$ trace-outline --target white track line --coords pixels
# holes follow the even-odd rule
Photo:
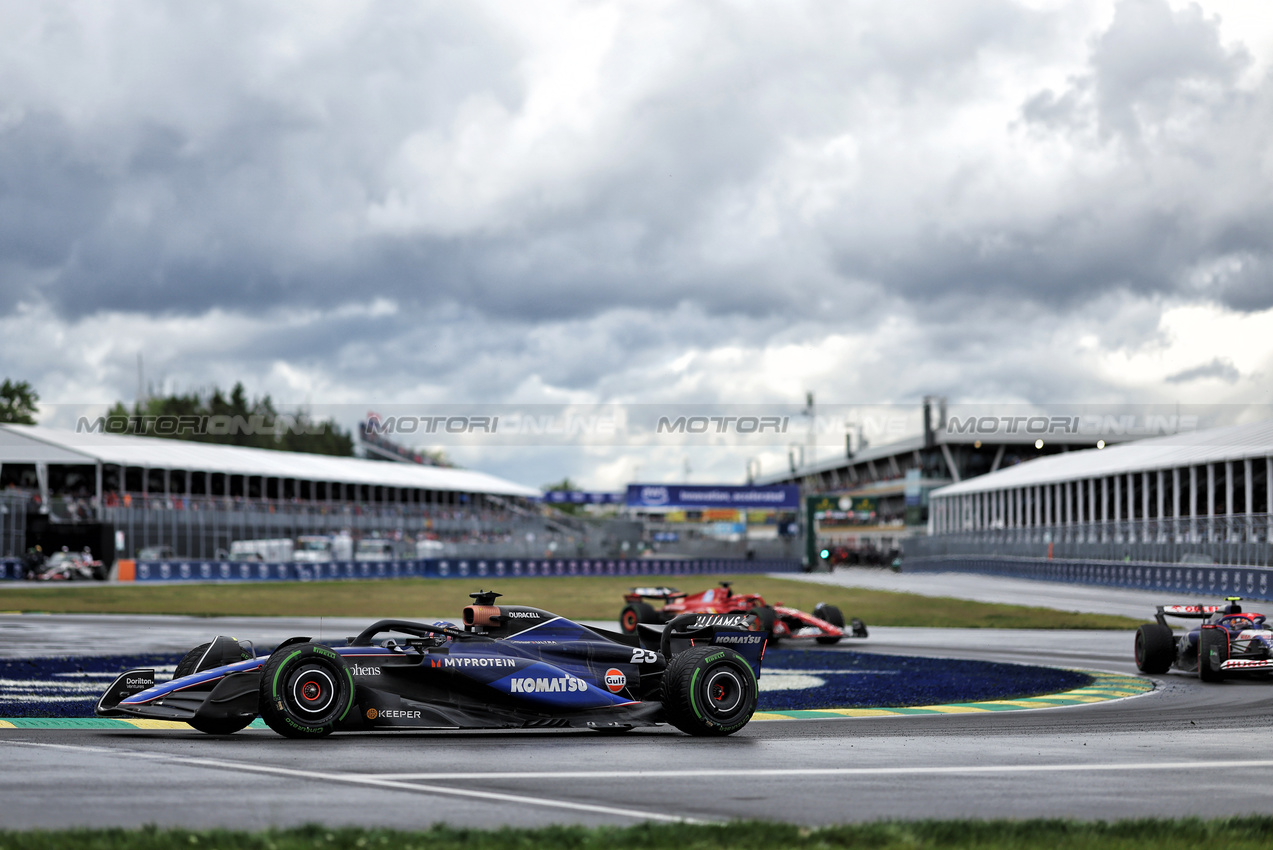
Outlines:
[[[195,766],[364,786],[417,793],[444,795],[618,816],[636,819],[702,824],[714,822],[694,818],[609,806],[548,799],[513,794],[417,784],[390,777],[343,773],[330,774],[321,772],[275,767],[242,762],[131,751],[104,747],[0,740],[1,744],[123,756],[167,762],[187,766]],[[449,776],[433,774],[437,779],[449,779]]]
[[[801,777],[871,776],[878,777],[883,773],[890,775],[945,775],[1136,771],[1243,768],[1273,768],[1273,759],[1267,760],[1219,760],[1215,761],[1063,764],[1047,765],[977,765],[955,766],[899,767],[893,765],[867,768],[810,768],[764,769],[764,776]],[[377,778],[393,780],[509,780],[584,779],[611,780],[688,779],[739,776],[738,769],[634,770],[624,771],[563,771],[376,774]]]

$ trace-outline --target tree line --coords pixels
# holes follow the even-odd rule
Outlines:
[[[153,395],[133,404],[131,409],[122,402],[116,402],[105,415],[104,430],[108,433],[142,434],[155,437],[296,452],[341,456],[354,456],[353,434],[342,429],[334,419],[315,420],[307,410],[279,411],[269,394],[249,399],[241,382],[237,382],[228,394],[215,385],[210,392],[175,393],[168,395]],[[6,379],[0,385],[0,423],[35,425],[39,395],[29,382]],[[170,432],[147,425],[159,417],[180,418],[205,424],[193,427],[183,427]],[[230,423],[230,427],[207,427],[208,421]]]

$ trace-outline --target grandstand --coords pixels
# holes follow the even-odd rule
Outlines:
[[[144,550],[169,550],[182,557],[213,558],[229,553],[234,541],[342,533],[390,537],[397,541],[435,540],[454,545],[479,543],[538,548],[561,532],[544,524],[536,503],[540,491],[481,472],[408,463],[393,463],[157,438],[68,431],[38,426],[0,425],[0,484],[4,510],[0,512],[0,555],[19,555],[31,545],[89,547],[105,560],[136,556]]]
[[[1273,419],[1259,422],[1153,438],[1097,449],[1089,449],[1044,457],[937,489],[930,494],[929,537],[908,541],[907,556],[994,555],[1167,563],[1267,565],[1273,563],[1273,515]]]
[[[1186,417],[1171,416],[1155,417],[1086,413],[1062,416],[1044,416],[1035,411],[1010,410],[1011,415],[987,415],[984,409],[948,413],[945,399],[930,397],[924,399],[922,433],[880,445],[854,445],[847,434],[844,452],[807,464],[792,453],[789,469],[755,477],[757,485],[799,484],[805,494],[824,494],[876,500],[881,521],[920,527],[928,521],[928,494],[938,488],[996,472],[1024,462],[1097,446],[1121,444],[1148,434],[1169,434],[1192,428]]]

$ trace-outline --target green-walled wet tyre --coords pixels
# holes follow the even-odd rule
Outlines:
[[[354,688],[352,678],[341,657],[329,647],[312,643],[286,645],[273,653],[263,667],[260,688],[260,714],[270,728],[284,736],[292,738],[315,738],[329,735],[353,708]]]
[[[668,722],[687,734],[698,736],[722,736],[732,734],[746,725],[755,711],[758,697],[758,686],[755,676],[747,662],[733,649],[715,646],[691,648],[674,656],[669,662],[663,678],[663,701]]]

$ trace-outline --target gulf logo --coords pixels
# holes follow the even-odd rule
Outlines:
[[[626,677],[623,672],[615,668],[610,668],[605,675],[605,683],[607,688],[613,693],[619,693],[626,685]]]

